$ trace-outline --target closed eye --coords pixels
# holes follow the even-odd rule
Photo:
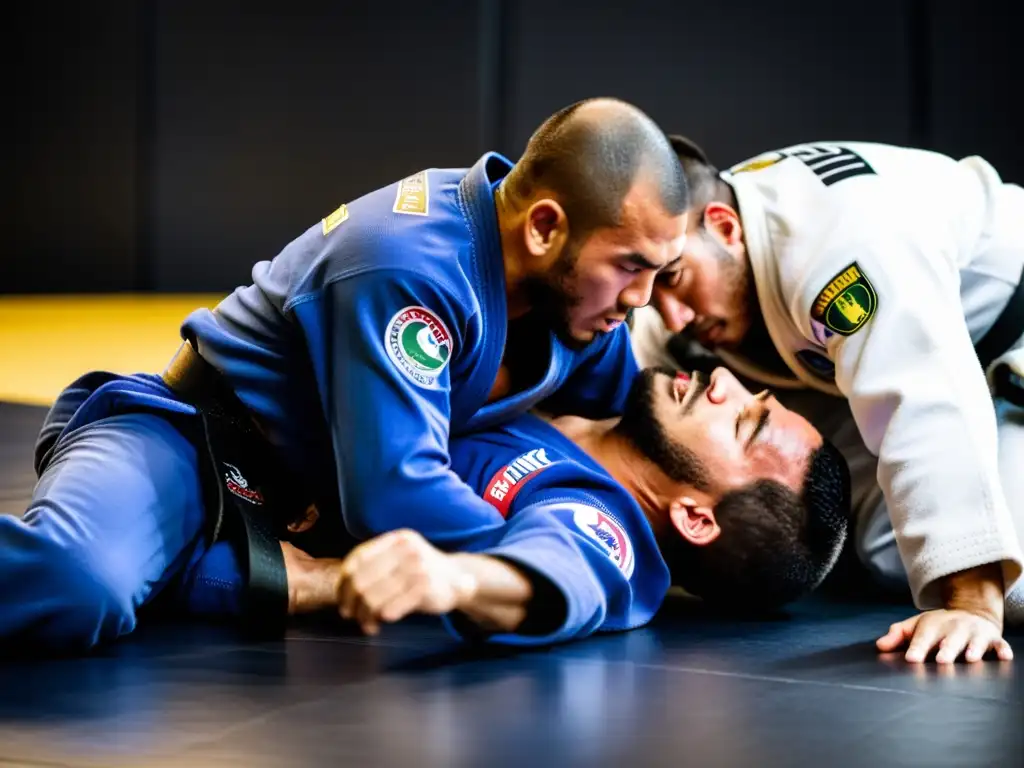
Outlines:
[[[768,425],[770,418],[770,410],[767,408],[763,408],[759,416],[758,421],[745,445],[745,449],[748,449],[756,440],[758,436]]]
[[[749,448],[755,441],[760,433],[768,426],[770,419],[770,409],[766,407],[761,409],[756,423],[745,443],[745,449]],[[739,436],[741,426],[744,421],[749,421],[749,410],[745,408],[738,414],[736,422],[735,431],[736,440]],[[755,402],[763,402],[772,396],[771,390],[765,390],[754,397]]]
[[[682,258],[678,257],[667,263],[663,264],[652,262],[639,253],[630,253],[620,265],[623,270],[634,274],[644,271],[652,271],[663,274],[671,270],[675,270]]]

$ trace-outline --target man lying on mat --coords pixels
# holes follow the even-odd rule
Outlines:
[[[649,622],[673,583],[708,601],[735,609],[771,609],[802,596],[823,580],[844,542],[849,510],[849,474],[843,458],[805,419],[782,407],[767,392],[754,396],[721,367],[708,376],[689,378],[670,370],[647,369],[634,381],[622,419],[598,421],[566,416],[547,421],[529,414],[503,426],[452,441],[452,467],[488,505],[488,513],[466,526],[454,552],[446,553],[410,529],[383,534],[357,546],[345,559],[314,559],[285,543],[291,613],[337,610],[370,632],[414,612],[440,615],[456,635],[516,644],[549,643],[584,637],[594,632],[631,629]]]
[[[281,551],[260,510],[278,503],[316,504],[339,532],[361,539],[406,526],[429,532],[437,544],[457,542],[468,522],[494,511],[449,468],[449,437],[510,420],[544,401],[554,408],[602,418],[619,414],[637,368],[623,321],[628,311],[648,302],[656,275],[679,258],[689,202],[684,176],[662,131],[642,111],[621,102],[601,98],[563,109],[538,129],[515,166],[494,152],[483,155],[471,169],[427,169],[341,206],[290,243],[276,258],[255,265],[252,284],[235,291],[215,309],[195,311],[183,324],[186,343],[163,376],[88,374],[64,391],[48,417],[35,452],[39,482],[24,518],[0,517],[0,639],[16,636],[42,647],[87,647],[132,631],[140,608],[173,585],[193,579],[196,564],[208,555],[249,565],[281,564]],[[287,594],[281,582],[259,582],[284,568],[258,570],[249,602],[254,616],[286,614]],[[272,450],[255,450],[264,438]]]

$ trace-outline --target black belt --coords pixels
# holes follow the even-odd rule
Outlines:
[[[985,335],[975,346],[976,353],[983,369],[987,370],[994,361],[1016,344],[1024,334],[1024,268],[1014,291],[1003,310],[993,325]],[[1007,365],[1003,364],[997,367],[992,376],[994,394],[1024,408],[1024,379]]]
[[[1024,268],[1017,285],[1007,304],[993,325],[985,335],[975,346],[976,353],[983,368],[987,370],[991,363],[1011,348],[1024,334]]]
[[[288,520],[287,510],[300,504],[293,479],[284,477],[282,464],[245,407],[221,375],[196,352],[190,343],[185,343],[161,377],[179,397],[196,408],[202,420],[204,445],[195,446],[208,460],[201,463],[214,529],[213,538],[225,538],[234,545],[248,574],[243,606],[243,617],[248,629],[263,633],[281,631],[287,616],[288,600],[287,577],[280,542],[281,525]]]

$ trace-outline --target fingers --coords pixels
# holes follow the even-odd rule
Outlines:
[[[356,603],[360,595],[364,593],[377,582],[386,577],[398,567],[407,550],[400,532],[394,532],[377,537],[366,542],[355,548],[344,560],[338,590],[338,610],[344,618],[355,618]]]
[[[979,635],[975,635],[970,641],[966,649],[964,656],[967,662],[974,662],[981,661],[990,646],[997,645],[999,643],[993,643],[988,639]],[[945,661],[952,661],[956,658]]]
[[[422,544],[418,535],[410,531],[396,531],[375,538],[353,550],[343,565],[338,591],[338,611],[343,618],[355,620],[367,634],[377,634],[381,620],[396,621],[417,609],[422,598],[422,589],[416,588],[423,571]]]
[[[953,664],[969,644],[973,646],[981,640],[981,635],[971,632],[971,627],[954,621],[948,622],[944,625],[945,636],[940,639],[935,661],[940,664]],[[979,660],[985,654],[983,649],[981,654],[974,660]],[[987,651],[987,642],[983,644]],[[967,660],[971,660],[968,655]]]
[[[392,622],[402,618],[405,614],[393,618],[385,614],[384,608],[403,596],[409,598],[413,607],[409,610],[415,610],[423,591],[419,588],[418,579],[410,573],[408,567],[400,566],[392,571],[384,578],[379,580],[360,594],[355,618],[361,624],[375,623],[379,621]]]
[[[417,579],[412,579],[409,587],[400,591],[382,604],[378,614],[384,622],[396,622],[414,612],[419,606],[422,600],[423,590],[422,582]]]
[[[1013,661],[1013,652],[1009,643],[1004,638],[1000,638],[993,646],[997,654],[997,658],[1003,661]]]
[[[966,661],[972,663],[982,661],[988,651],[992,650],[999,661],[1010,661],[1014,658],[1011,646],[1004,638],[987,634],[977,634],[971,640],[964,655]]]
[[[357,606],[361,595],[379,580],[388,576],[399,564],[392,535],[388,534],[371,540],[353,550],[343,562],[338,590],[338,608],[342,617],[348,619],[356,618]]]
[[[945,665],[952,664],[962,657],[970,663],[981,661],[991,649],[1000,660],[1011,660],[1013,656],[1009,643],[1002,638],[1000,627],[984,617],[964,611],[935,610],[892,625],[887,634],[875,641],[879,651],[888,652],[907,644],[906,661],[912,663],[924,662],[934,651],[936,663]]]
[[[933,619],[933,615],[926,615],[916,624],[905,658],[907,662],[923,662],[931,651],[941,639],[940,628],[941,624]]]
[[[891,625],[887,634],[876,641],[876,647],[881,651],[886,652],[890,652],[902,647],[907,640],[912,637],[917,624],[922,616],[918,615],[906,620]]]

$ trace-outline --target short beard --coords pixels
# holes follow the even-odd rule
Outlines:
[[[536,317],[552,330],[561,344],[571,350],[578,351],[588,346],[590,342],[575,338],[572,333],[572,310],[582,302],[582,298],[572,287],[576,278],[576,265],[580,251],[570,242],[550,270],[542,275],[525,278],[523,286],[528,303]]]
[[[756,310],[758,303],[752,266],[741,263],[714,237],[705,229],[701,228],[698,235],[708,250],[712,253],[719,267],[719,278],[726,296],[726,306],[734,308],[742,320],[749,325],[750,318],[759,314]]]
[[[663,372],[673,379],[677,371],[666,368],[646,368],[638,374],[631,387],[622,417],[612,431],[623,437],[643,455],[657,465],[662,472],[674,482],[690,485],[701,491],[710,491],[712,483],[708,470],[699,457],[686,446],[672,439],[654,414],[656,375]],[[691,388],[696,387],[696,391],[690,393],[685,412],[689,412],[707,387],[709,382],[696,373],[691,383]]]

